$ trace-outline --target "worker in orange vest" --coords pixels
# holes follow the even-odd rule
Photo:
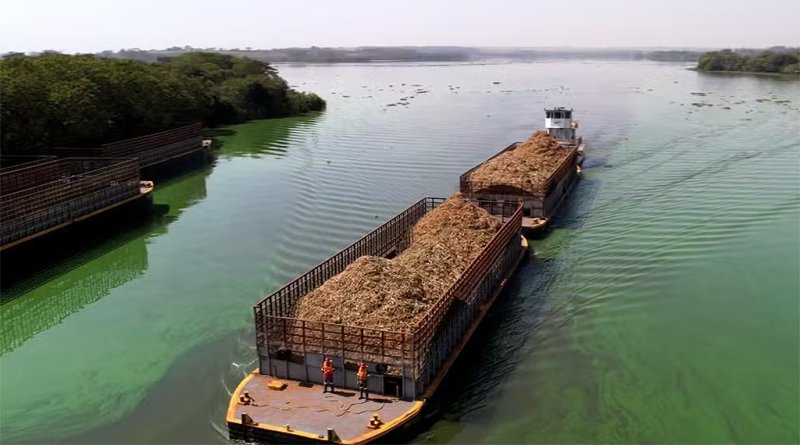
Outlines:
[[[327,357],[324,361],[321,369],[323,378],[323,393],[327,392],[329,386],[332,392],[334,392],[334,385],[333,383],[335,367],[331,358]]]
[[[367,400],[369,399],[368,388],[368,371],[367,366],[362,360],[359,364],[357,375],[357,379],[359,388],[359,399],[363,398]]]

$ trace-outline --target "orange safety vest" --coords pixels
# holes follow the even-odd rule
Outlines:
[[[323,373],[323,377],[326,378],[333,377],[334,369],[335,369],[333,365],[326,362],[321,369]]]
[[[366,380],[368,377],[367,367],[365,366],[360,366],[357,374],[357,378],[360,380]]]

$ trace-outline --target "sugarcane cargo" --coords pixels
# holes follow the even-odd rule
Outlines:
[[[242,438],[329,441],[329,427],[340,443],[365,443],[409,422],[419,411],[425,399],[432,394],[521,259],[526,245],[521,235],[522,207],[516,203],[497,203],[508,208],[503,223],[458,194],[447,199],[427,198],[419,201],[366,236],[258,303],[254,308],[259,369],[245,379],[233,395],[226,420],[232,437]],[[356,412],[331,413],[302,407],[325,405],[322,391],[323,377],[337,390],[365,390],[369,398]],[[237,400],[247,390],[258,402],[244,406]],[[363,362],[367,371],[366,388],[358,365]],[[267,382],[280,380],[274,385],[279,391],[266,391]],[[292,419],[293,425],[284,425],[283,419]],[[341,397],[334,391],[325,397]],[[377,424],[371,415],[380,414]]]
[[[500,222],[484,210],[474,205],[458,194],[447,199],[434,210],[428,213],[412,227],[408,247],[391,260],[377,256],[362,256],[346,267],[344,271],[330,279],[301,299],[297,304],[296,317],[302,320],[360,326],[373,329],[412,329],[430,308],[462,274],[471,261],[479,254],[501,227]]]
[[[494,201],[523,201],[526,217],[542,221],[546,221],[556,212],[578,178],[584,145],[582,139],[575,136],[576,122],[572,121],[572,110],[558,108],[547,111],[546,131],[536,131],[525,141],[512,144],[500,152],[460,176],[460,191],[471,199]],[[482,205],[494,213],[493,209]]]

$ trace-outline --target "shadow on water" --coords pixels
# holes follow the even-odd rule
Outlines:
[[[203,130],[203,134],[204,138],[212,140],[212,153],[215,158],[219,152],[223,151],[225,144],[226,138],[235,135],[237,131],[227,128],[211,128]]]
[[[114,209],[98,216],[16,246],[0,253],[0,290],[0,304],[3,304],[25,293],[42,282],[48,281],[95,259],[109,251],[119,247],[144,234],[153,225],[155,214],[150,207],[150,201],[143,200],[122,208]]]
[[[601,181],[584,175],[574,187],[570,195],[562,205],[558,212],[553,218],[547,229],[547,235],[555,230],[564,229],[576,230],[583,227],[592,209],[601,186]]]
[[[166,181],[183,176],[193,171],[206,168],[209,164],[213,164],[217,151],[212,149],[211,152],[203,151],[189,155],[185,157],[177,158],[165,163],[143,168],[141,172],[141,178],[145,180],[151,180],[155,182],[156,186]]]
[[[141,231],[128,233],[112,241],[69,260],[65,264],[42,273],[12,289],[9,295],[3,294],[4,301],[0,309],[3,321],[0,327],[0,356],[12,351],[40,332],[45,331],[73,313],[109,294],[111,290],[143,275],[148,268],[148,255],[145,239],[140,236]],[[108,266],[101,269],[92,269],[80,274],[66,274],[70,270],[75,269],[102,255],[106,256],[104,263]],[[33,298],[16,298],[30,292],[43,282],[51,281],[47,293],[36,293]]]
[[[318,123],[324,114],[323,112],[313,112],[303,116],[271,119],[253,121],[236,125],[236,131],[226,128],[221,128],[206,130],[204,134],[213,139],[213,151],[221,158],[226,158],[246,156],[272,156],[276,158],[281,158],[285,156],[297,137],[307,137],[309,134],[308,130]]]
[[[155,181],[158,192],[154,198],[153,210],[157,216],[154,220],[155,224],[150,229],[150,237],[166,233],[169,225],[178,220],[184,211],[207,197],[206,179],[210,176],[214,169],[215,161],[186,169]]]
[[[584,175],[574,186],[572,190],[557,212],[551,219],[548,225],[542,230],[526,234],[527,239],[537,241],[544,240],[555,231],[564,229],[571,230],[579,229],[583,227],[592,209],[601,185],[599,180],[592,178],[588,178]]]
[[[178,218],[180,210],[205,197],[205,177],[210,174],[211,168],[204,159],[187,159],[172,166],[159,168],[142,175],[154,179],[156,190],[181,181],[188,177],[199,177],[203,183],[201,187],[192,187],[192,195],[173,202],[169,205],[160,204],[157,197],[148,197],[109,211],[6,250],[0,253],[0,305],[5,303],[29,291],[36,286],[92,261],[134,239],[153,233],[163,233],[167,225]],[[198,169],[205,174],[197,176]],[[199,188],[201,197],[196,196]]]
[[[148,267],[148,239],[166,233],[168,226],[179,218],[182,211],[206,197],[205,181],[212,169],[207,165],[203,171],[194,170],[185,172],[183,177],[175,177],[160,183],[161,190],[167,195],[168,203],[141,202],[139,207],[113,209],[107,213],[2,252],[0,311],[3,321],[1,327],[0,356],[14,350],[38,333],[48,329],[70,315],[108,295],[114,289],[143,275]]]
[[[69,438],[52,439],[49,443],[95,443],[99,444],[112,443],[208,443],[210,437],[215,437],[218,443],[228,443],[226,426],[224,420],[231,391],[245,375],[255,367],[255,363],[237,365],[234,357],[245,355],[255,356],[254,348],[243,339],[252,339],[254,334],[248,329],[199,345],[179,358],[162,379],[153,387],[148,390],[145,397],[133,411],[118,421]],[[218,382],[210,386],[208,382]]]
[[[526,346],[540,324],[549,289],[561,267],[558,261],[539,259],[529,254],[478,329],[437,392],[428,403],[419,431],[426,431],[414,438],[413,443],[440,443],[450,441],[461,429],[457,425],[460,418],[472,412],[487,408],[487,397],[501,385],[513,371],[531,352]],[[474,367],[474,363],[480,363],[481,367]]]

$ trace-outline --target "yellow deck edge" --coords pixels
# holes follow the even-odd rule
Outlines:
[[[233,423],[241,423],[240,419],[237,419],[234,415],[236,406],[238,405],[238,397],[240,393],[244,387],[254,376],[258,374],[259,369],[257,368],[252,371],[240,382],[232,393],[231,396],[226,414],[226,421]]]
[[[348,441],[343,441],[340,443],[347,445],[361,445],[377,439],[412,419],[418,415],[424,405],[425,401],[421,400],[422,401],[416,401],[412,407],[404,414],[385,424],[379,430],[359,436],[352,440]]]
[[[376,439],[388,433],[417,415],[421,410],[425,401],[417,401],[406,413],[386,423],[378,430],[361,435],[351,440],[344,440],[337,442],[346,445],[360,445]],[[259,370],[256,368],[247,375],[239,384],[231,395],[226,415],[226,423],[241,424],[241,420],[235,416],[235,411],[238,404],[238,399],[239,395],[243,389],[252,378],[258,374]],[[292,435],[312,439],[318,441],[327,442],[326,438],[318,434],[297,430],[287,431],[285,427],[280,427],[266,423],[260,422],[254,425],[249,425],[249,427],[279,433],[285,435]]]

